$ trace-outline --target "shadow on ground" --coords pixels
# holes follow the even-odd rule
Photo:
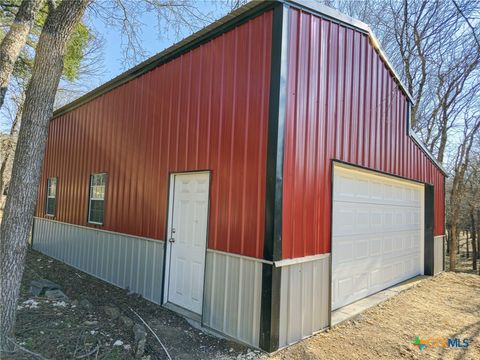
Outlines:
[[[148,301],[135,294],[129,294],[125,291],[30,249],[27,255],[26,266],[22,284],[15,329],[16,340],[20,346],[40,354],[48,359],[142,359],[146,360],[167,359],[166,354],[151,332],[142,325],[140,320],[130,309],[134,310],[145,320],[158,336],[173,359],[253,359],[259,357],[260,353],[234,342],[216,337],[193,327],[181,317],[170,311]],[[67,301],[49,300],[44,297],[33,297],[29,291],[31,280],[48,279],[60,285],[61,289],[68,297]],[[22,359],[37,358],[19,350],[14,354],[3,355],[2,359]],[[146,341],[143,345],[142,338]]]

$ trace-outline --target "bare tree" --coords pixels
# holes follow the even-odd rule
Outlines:
[[[62,1],[56,8],[53,1],[49,1],[49,13],[43,29],[37,46],[34,67],[31,80],[27,89],[20,130],[10,185],[10,191],[16,195],[7,197],[6,204],[0,231],[0,351],[11,347],[12,332],[15,320],[16,304],[18,298],[21,279],[23,274],[27,240],[35,206],[37,190],[46,141],[49,121],[52,115],[55,96],[63,69],[63,59],[67,42],[72,32],[81,19],[90,0],[77,0],[75,1]]]
[[[332,1],[324,1],[348,14],[364,21],[369,24],[377,35],[390,60],[399,73],[412,97],[411,126],[419,135],[439,161],[443,163],[449,136],[457,125],[462,123],[463,114],[478,98],[477,94],[480,89],[478,80],[479,72],[480,51],[475,33],[476,29],[466,25],[466,19],[473,17],[480,12],[480,2],[473,0],[462,0],[455,4],[449,1],[409,0],[380,2],[371,0],[361,1],[344,0]]]
[[[141,29],[143,25],[142,18],[145,14],[153,14],[156,18],[159,37],[164,37],[168,36],[177,38],[195,31],[212,22],[218,14],[204,6],[199,2],[195,0],[114,0],[112,1],[95,1],[90,8],[88,15],[100,20],[108,27],[120,33],[123,52],[124,66],[129,67],[143,60],[149,55],[143,45]],[[244,0],[223,0],[217,2],[218,6],[222,6],[222,12],[226,12],[244,3]]]
[[[465,176],[469,166],[472,147],[480,127],[480,114],[477,113],[470,116],[466,116],[463,137],[455,156],[453,171],[453,178],[450,193],[450,203],[449,214],[451,230],[450,243],[449,250],[450,248],[450,270],[455,272],[456,268],[459,241],[460,229],[459,227],[462,203],[465,199]]]
[[[5,36],[0,45],[0,108],[2,107],[7,89],[10,77],[13,71],[15,63],[19,55],[21,50],[24,46],[31,29],[34,22],[35,16],[44,2],[44,0],[23,0],[20,6],[13,22],[10,27],[10,29]]]
[[[467,169],[466,180],[466,207],[464,215],[468,224],[466,227],[470,229],[472,248],[472,268],[474,272],[478,269],[479,248],[480,226],[480,136],[477,136],[477,143],[475,149],[472,154],[469,168]]]

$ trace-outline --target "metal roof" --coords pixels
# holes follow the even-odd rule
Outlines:
[[[338,11],[310,0],[287,0],[259,1],[255,0],[249,2],[216,21],[195,33],[135,66],[75,100],[65,105],[54,111],[53,118],[57,117],[125,83],[182,54],[223,33],[256,15],[271,8],[276,4],[281,3],[291,6],[314,12],[321,16],[346,25],[366,33],[370,38],[372,43],[398,83],[402,90],[411,102],[411,96],[392,66],[384,52],[380,49],[378,41],[367,24],[346,15]]]
[[[281,1],[253,1],[249,2],[193,34],[153,56],[87,93],[75,100],[65,105],[54,111],[53,119],[80,106],[141,75],[189,51],[207,41],[218,36],[232,28],[271,8]]]
[[[280,3],[314,13],[322,17],[355,29],[367,34],[372,44],[398,84],[410,102],[412,102],[412,98],[409,92],[386,55],[381,48],[378,40],[368,25],[343,13],[312,0],[274,0],[268,1],[254,0],[249,2],[202,29],[144,61],[84,95],[54,111],[53,119],[80,106],[139,76],[173,59],[211,39],[218,36],[232,28],[269,9]],[[446,171],[443,167],[415,135],[414,140],[446,175]]]

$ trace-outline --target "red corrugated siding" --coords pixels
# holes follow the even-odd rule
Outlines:
[[[209,235],[209,248],[262,258],[263,252],[265,193],[265,174],[271,46],[272,12],[267,12],[136,79],[131,81],[52,121],[50,127],[36,215],[43,216],[44,212],[46,177],[58,176],[57,220],[86,226],[89,175],[94,172],[107,172],[106,219],[103,229],[157,239],[164,239],[165,229],[169,172],[200,170],[208,169],[212,171]]]
[[[365,35],[359,32],[295,9],[291,9],[289,66],[288,70],[283,199],[283,229],[282,258],[292,258],[330,252],[331,202],[331,160],[335,159],[435,185],[435,235],[442,235],[444,231],[444,178],[439,170],[406,134],[406,112],[407,100]]]

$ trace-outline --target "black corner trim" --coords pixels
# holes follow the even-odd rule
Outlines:
[[[284,138],[285,118],[286,88],[286,76],[288,56],[287,51],[288,31],[287,7],[286,5],[279,3],[273,9],[272,32],[272,42],[268,131],[266,173],[265,233],[263,255],[264,259],[272,262],[282,259],[282,203],[283,181]],[[264,350],[270,352],[277,350],[279,346],[280,310],[280,293],[281,269],[272,264],[264,263],[262,271],[262,287],[259,346]]]
[[[280,297],[281,269],[272,264],[264,264],[262,266],[262,286],[261,303],[260,326],[260,331],[259,344],[260,348],[268,352],[273,352],[279,348],[280,310]]]
[[[426,184],[424,189],[424,275],[434,275],[435,252],[434,249],[434,186]]]
[[[283,162],[285,110],[285,105],[286,81],[282,73],[287,65],[282,63],[286,61],[286,56],[282,54],[283,32],[284,6],[281,4],[273,9],[272,49],[271,62],[269,115],[268,126],[267,156],[266,171],[266,193],[264,259],[271,261],[282,259],[281,238],[282,212],[283,168]]]

